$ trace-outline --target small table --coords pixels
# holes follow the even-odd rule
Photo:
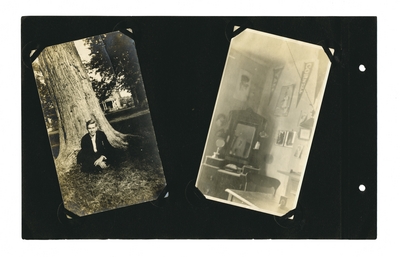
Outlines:
[[[285,194],[285,196],[289,197],[291,195],[289,194],[297,195],[298,188],[301,175],[299,174],[301,173],[293,172],[278,171],[278,172],[287,176],[289,177],[288,182]]]
[[[296,172],[287,172],[278,170],[278,173],[280,173],[288,176],[291,180],[298,181],[300,180],[300,173]]]

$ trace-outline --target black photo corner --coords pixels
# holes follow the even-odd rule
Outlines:
[[[22,120],[22,225],[21,238],[26,239],[375,239],[377,235],[377,17],[119,17],[27,16],[21,18]],[[132,38],[135,42],[150,111],[167,185],[156,200],[81,217],[77,217],[64,207],[31,63],[37,52],[49,46],[118,30]],[[319,45],[328,53],[331,65],[319,117],[296,208],[282,217],[275,216],[207,200],[195,186],[196,180],[231,39],[247,28]],[[333,55],[329,52],[329,48],[336,49]]]

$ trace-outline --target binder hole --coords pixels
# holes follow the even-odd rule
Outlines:
[[[364,192],[366,189],[365,185],[361,184],[359,187],[359,190],[362,192]]]
[[[362,64],[359,65],[359,69],[362,73],[363,72],[366,70],[366,67]]]

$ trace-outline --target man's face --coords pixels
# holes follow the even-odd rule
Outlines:
[[[87,129],[90,135],[93,136],[96,134],[97,128],[97,124],[89,124]]]

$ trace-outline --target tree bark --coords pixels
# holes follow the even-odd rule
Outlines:
[[[116,148],[126,148],[127,144],[126,135],[114,130],[106,118],[92,89],[91,83],[83,65],[73,42],[51,46],[44,49],[38,58],[39,64],[44,77],[45,83],[49,87],[49,92],[55,100],[54,104],[58,115],[59,123],[60,151],[58,156],[55,161],[57,170],[66,171],[76,162],[76,155],[80,148],[80,141],[83,135],[87,133],[86,126],[86,122],[93,117],[97,122],[99,129],[105,133],[112,146]]]

